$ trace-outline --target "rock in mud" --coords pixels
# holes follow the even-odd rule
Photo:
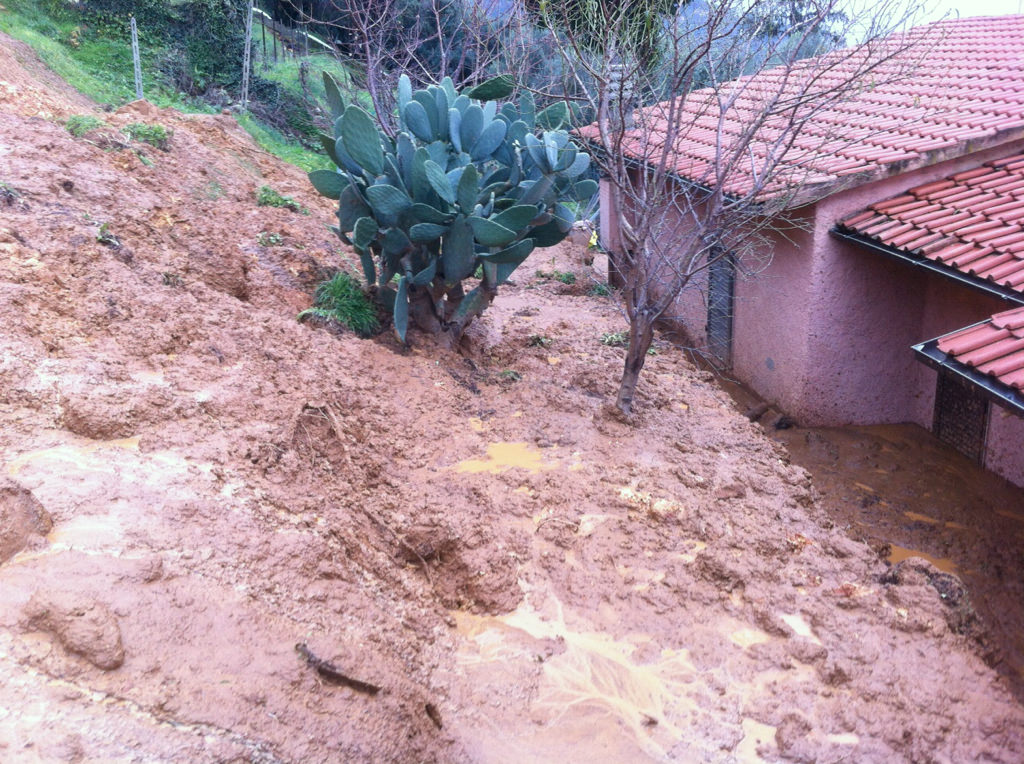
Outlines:
[[[783,719],[776,731],[775,737],[776,743],[780,751],[786,759],[802,762],[812,762],[816,760],[815,753],[809,743],[808,736],[812,729],[811,723],[802,715],[798,713],[789,713]]]
[[[123,664],[125,657],[120,628],[117,619],[107,606],[79,592],[59,592],[40,590],[35,593],[26,605],[24,611],[28,629],[46,632],[55,637],[68,652],[81,656],[102,670],[114,670]]]
[[[3,479],[0,483],[0,564],[5,562],[27,546],[34,537],[45,536],[52,529],[52,520],[45,508],[40,504],[30,492],[11,480]]]

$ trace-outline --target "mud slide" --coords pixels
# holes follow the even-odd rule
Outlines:
[[[76,139],[58,121],[90,109],[15,43],[0,38],[0,344],[0,761],[758,761],[1019,761],[1024,759],[1024,713],[944,595],[956,581],[919,558],[893,566],[828,519],[807,472],[734,410],[714,381],[666,345],[648,361],[634,422],[622,422],[607,412],[623,350],[600,341],[625,325],[613,301],[587,294],[593,273],[571,246],[536,253],[473,331],[463,355],[397,346],[386,334],[367,342],[294,321],[324,270],[351,262],[326,229],[332,205],[312,194],[302,173],[261,152],[227,115],[183,115],[136,103],[101,117],[107,125]],[[120,128],[133,121],[158,122],[175,131],[167,152],[124,142]],[[296,198],[311,214],[255,206],[262,185]],[[577,275],[572,286],[549,277],[555,269]]]

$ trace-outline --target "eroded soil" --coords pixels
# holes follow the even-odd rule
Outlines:
[[[0,38],[0,181],[16,192],[0,199],[0,550],[0,758],[4,761],[638,761],[1020,761],[1024,756],[1024,713],[986,657],[968,612],[949,603],[958,581],[919,559],[892,568],[871,546],[850,539],[824,511],[808,473],[736,410],[713,380],[666,345],[647,364],[635,422],[622,422],[607,412],[623,352],[599,339],[625,327],[613,301],[586,294],[594,272],[571,245],[535,255],[473,331],[463,354],[444,354],[421,342],[403,350],[386,334],[368,342],[295,322],[318,278],[347,258],[327,229],[333,204],[314,195],[300,172],[261,152],[228,116],[184,116],[139,103],[102,116],[110,127],[76,140],[55,120],[90,108],[52,78],[19,45]],[[119,126],[140,119],[174,128],[168,152],[120,145]],[[261,184],[296,198],[311,215],[254,205]],[[376,694],[317,672],[296,645],[341,675],[380,688]],[[540,275],[557,269],[578,275],[574,286]],[[96,240],[102,223],[117,242]]]

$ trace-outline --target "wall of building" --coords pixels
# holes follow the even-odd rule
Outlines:
[[[936,180],[1024,149],[1022,140],[836,193],[803,210],[806,228],[773,235],[767,245],[770,263],[748,275],[742,263],[737,279],[732,362],[733,375],[806,425],[829,426],[913,422],[930,429],[933,416],[936,373],[917,360],[911,346],[984,319],[1008,307],[1005,302],[974,289],[832,236],[830,231],[837,221],[916,185]],[[1014,482],[1024,485],[1024,421],[993,405],[988,438],[987,466]],[[698,276],[671,309],[672,317],[683,327],[688,341],[699,350],[706,346],[706,276]],[[611,236],[615,228],[606,211],[601,222]]]
[[[810,328],[807,307],[812,298],[812,283],[808,277],[813,263],[813,231],[793,229],[769,236],[767,247],[774,255],[768,263],[761,258],[751,266],[741,258],[741,271],[738,275],[733,330],[733,374],[783,410],[792,412],[801,402],[803,381],[808,373],[807,358],[807,339]]]
[[[1017,485],[1024,487],[1024,418],[1014,415],[1005,408],[992,404],[990,412],[985,463],[986,467]]]
[[[922,274],[926,284],[926,309],[922,317],[917,343],[927,341],[982,321],[996,313],[1009,309],[1012,305],[974,289],[958,284],[954,281],[936,274]],[[922,363],[917,365],[915,386],[918,391],[910,420],[930,429],[932,425],[937,373]]]

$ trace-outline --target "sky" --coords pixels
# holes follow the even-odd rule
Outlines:
[[[991,16],[1013,14],[1024,14],[1024,2],[1020,0],[929,0],[924,2],[921,17],[922,22],[926,22],[939,19],[945,15],[954,16],[958,14],[960,17]]]

